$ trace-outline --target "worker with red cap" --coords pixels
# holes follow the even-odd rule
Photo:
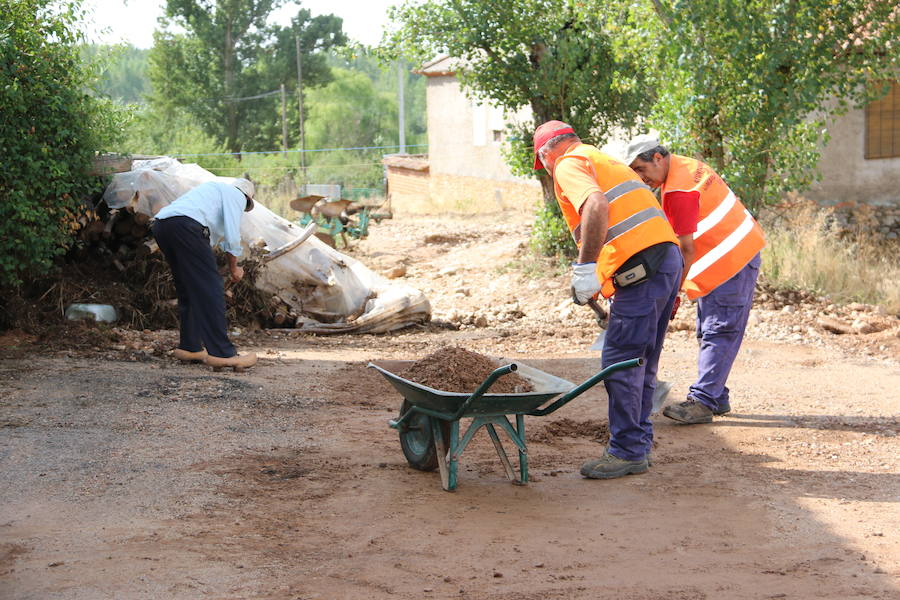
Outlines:
[[[534,133],[535,170],[545,168],[553,180],[556,199],[578,249],[578,260],[573,264],[572,281],[573,300],[583,305],[599,294],[612,299],[608,326],[602,353],[602,367],[621,361],[641,357],[644,365],[615,373],[604,381],[609,398],[610,441],[602,457],[585,462],[580,473],[587,478],[608,479],[648,471],[654,430],[650,419],[658,364],[663,342],[681,280],[683,262],[676,237],[653,193],[627,165],[592,146],[583,143],[570,126],[560,121],[549,121],[539,126]]]

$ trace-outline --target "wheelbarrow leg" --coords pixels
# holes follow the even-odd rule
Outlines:
[[[451,424],[449,447],[449,451],[447,455],[449,457],[448,474],[448,484],[444,489],[447,491],[455,491],[457,484],[457,470],[458,464],[457,447],[459,439],[459,428],[460,424],[459,420],[453,420]]]
[[[519,452],[520,478],[513,483],[523,484],[527,483],[528,479],[527,449],[525,441],[524,415],[516,415],[516,422],[517,426],[515,429],[506,417],[498,417],[495,423],[501,427],[507,434],[517,447]]]
[[[523,484],[528,482],[528,464],[527,453],[523,451],[519,447],[520,477],[521,481]],[[523,446],[525,445],[525,432],[524,415],[518,414],[516,416],[517,428],[517,433]]]
[[[514,469],[504,449],[493,425],[489,423],[485,426],[494,445],[496,451],[503,465],[509,480],[513,482],[517,482],[517,477]]]

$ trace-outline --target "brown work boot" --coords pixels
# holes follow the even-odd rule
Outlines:
[[[208,355],[206,350],[201,348],[201,350],[195,352],[184,350],[180,348],[176,348],[173,352],[174,358],[184,362],[202,362],[206,359]]]
[[[599,459],[593,459],[586,462],[581,468],[580,472],[584,477],[594,479],[609,479],[621,477],[630,474],[638,474],[646,472],[649,467],[648,461],[646,457],[636,461],[631,461],[619,458],[610,454],[607,448]]]
[[[232,368],[236,372],[240,372],[255,365],[257,361],[257,357],[255,353],[248,353],[244,354],[239,354],[231,357],[225,358],[209,355],[206,360],[206,363],[214,368],[214,371],[219,371],[223,368]]]
[[[689,399],[685,401],[667,406],[663,411],[663,415],[684,424],[692,424],[711,423],[713,419],[713,411],[701,403],[693,399]]]

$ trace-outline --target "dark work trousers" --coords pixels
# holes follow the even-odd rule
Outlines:
[[[153,222],[153,234],[172,271],[177,294],[180,328],[180,349],[195,352],[204,347],[210,355],[224,358],[233,357],[237,353],[227,336],[223,279],[218,270],[205,228],[195,220],[184,216],[175,216]]]
[[[656,273],[643,283],[617,289],[612,300],[608,326],[602,354],[602,368],[621,361],[642,357],[646,360],[643,366],[616,372],[604,381],[609,398],[610,454],[625,460],[641,460],[652,450],[653,430],[650,416],[659,360],[673,305],[677,294],[683,268],[683,260],[679,247],[673,244],[668,249]]]
[[[732,278],[698,300],[697,321],[697,337],[700,343],[697,381],[690,387],[688,396],[715,411],[721,407],[730,406],[729,391],[726,382],[741,345],[750,312],[761,260],[759,253]]]

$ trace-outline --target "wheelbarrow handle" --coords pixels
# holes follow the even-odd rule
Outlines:
[[[544,409],[540,409],[527,413],[533,416],[544,416],[557,410],[615,372],[626,369],[644,365],[644,358],[635,358],[610,365],[562,396]]]
[[[517,364],[513,363],[501,367],[493,371],[476,390],[463,403],[452,418],[451,421],[459,420],[466,412],[472,404],[474,402],[483,396],[498,378],[509,373],[514,372],[518,369]]]

